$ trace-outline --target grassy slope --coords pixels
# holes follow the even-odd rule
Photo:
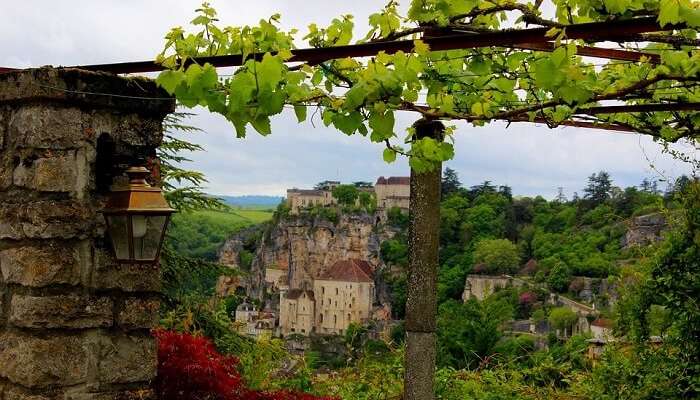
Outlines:
[[[249,209],[236,209],[228,212],[212,211],[201,211],[189,213],[176,214],[168,231],[168,239],[177,251],[185,255],[202,258],[208,260],[216,260],[216,252],[226,239],[236,232],[243,228],[269,220],[272,216],[272,212],[260,209]]]

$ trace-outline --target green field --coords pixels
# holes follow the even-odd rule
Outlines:
[[[216,260],[216,254],[219,248],[227,238],[243,228],[269,220],[272,216],[272,211],[267,209],[246,207],[224,211],[200,211],[189,213],[180,213],[175,215],[168,230],[168,241],[179,253],[189,256],[210,260]]]

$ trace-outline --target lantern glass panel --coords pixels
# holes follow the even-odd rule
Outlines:
[[[127,260],[130,258],[129,253],[129,243],[130,237],[128,229],[128,215],[110,215],[106,217],[108,225],[109,233],[116,257],[119,260]]]
[[[131,217],[134,246],[134,259],[138,261],[151,261],[156,259],[158,255],[168,216],[142,215],[132,215]]]

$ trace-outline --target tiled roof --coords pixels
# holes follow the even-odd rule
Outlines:
[[[319,279],[322,280],[326,280],[350,282],[373,282],[373,268],[367,261],[354,259],[348,260],[341,260],[332,265]]]
[[[410,183],[410,177],[391,177],[385,178],[382,176],[380,177],[379,177],[376,183],[378,185],[409,185]]]
[[[287,299],[294,300],[300,298],[304,293],[312,300],[314,300],[314,295],[313,291],[309,290],[295,289],[291,289],[286,293],[286,297]]]
[[[614,322],[612,320],[603,318],[598,318],[591,323],[591,325],[600,327],[605,328],[611,328],[614,326]]]

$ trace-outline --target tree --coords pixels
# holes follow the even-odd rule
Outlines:
[[[547,282],[550,289],[556,292],[564,292],[568,287],[570,283],[571,279],[571,272],[568,266],[562,261],[557,261],[551,270],[547,278]]]
[[[657,181],[652,179],[644,178],[639,188],[641,191],[650,194],[657,194],[659,193]]]
[[[557,188],[557,195],[555,199],[556,202],[561,203],[565,203],[567,202],[567,198],[564,192],[564,188],[560,186],[560,187]]]
[[[456,171],[448,167],[446,167],[443,173],[441,187],[441,198],[444,199],[450,195],[457,192],[461,187],[461,183],[459,180],[458,175]]]
[[[454,157],[453,128],[432,128],[432,134],[420,134],[414,125],[405,141],[395,131],[396,111],[414,112],[427,121],[462,120],[479,126],[495,120],[545,123],[549,126],[569,125],[638,131],[669,143],[684,138],[697,140],[700,121],[693,110],[684,108],[699,77],[691,65],[696,65],[700,55],[673,47],[694,44],[692,38],[700,24],[694,3],[689,1],[605,2],[583,0],[574,6],[562,1],[554,2],[553,20],[542,16],[539,2],[506,2],[491,6],[483,2],[412,0],[407,15],[402,17],[394,0],[369,18],[370,32],[360,42],[372,42],[370,46],[352,47],[353,18],[347,15],[334,19],[327,28],[312,23],[305,38],[310,46],[326,52],[294,52],[296,31],[284,32],[279,27],[279,14],[261,22],[258,26],[219,27],[215,11],[205,2],[192,22],[199,31],[189,34],[179,26],[166,35],[166,45],[156,61],[166,68],[158,77],[158,83],[188,107],[203,106],[231,121],[238,137],[246,137],[248,125],[264,136],[272,133],[270,118],[292,106],[299,121],[307,119],[307,107],[318,107],[323,123],[349,135],[359,133],[371,141],[384,144],[383,159],[392,163],[398,155],[407,155],[412,177],[438,170],[443,162]],[[433,399],[433,340],[422,341],[427,356],[406,365],[406,400]],[[581,55],[602,53],[588,48],[591,44],[613,39],[632,50],[638,42],[650,43],[644,55],[627,50],[625,54],[637,62],[622,64],[618,61],[596,66]],[[197,57],[227,55],[241,66],[233,75],[220,78],[212,62]],[[412,208],[438,212],[438,198],[414,196]],[[430,223],[408,233],[437,239],[439,215],[434,215],[435,224]],[[429,278],[412,274],[408,287],[434,284],[431,269]],[[621,100],[631,112],[600,106],[600,101]],[[434,36],[459,34],[466,31],[470,34],[469,46],[449,38]],[[426,336],[434,335],[434,311],[426,314]],[[437,253],[419,253],[436,259],[415,263],[437,267]],[[440,173],[435,184],[430,180],[430,186],[439,192]],[[408,342],[406,355],[418,354]],[[542,28],[536,31],[523,31],[531,24]],[[662,104],[649,103],[657,98],[670,99]],[[669,29],[669,34],[640,35]],[[409,378],[420,372],[422,381]],[[349,58],[360,53],[371,57]],[[659,91],[673,89],[671,96]]]
[[[371,193],[364,191],[359,191],[358,200],[360,207],[367,211],[367,212],[372,213],[376,210],[377,206],[376,201],[376,197]]]
[[[588,200],[593,208],[601,204],[611,197],[612,183],[609,174],[604,171],[600,171],[599,173],[590,175],[588,179],[588,184],[584,190],[584,199]]]
[[[519,261],[519,252],[516,245],[506,239],[489,239],[479,241],[476,245],[474,253],[474,263],[483,263],[486,267],[487,272],[493,274],[512,274],[517,272]]]
[[[558,307],[551,310],[549,316],[548,320],[552,327],[561,331],[563,335],[567,336],[566,335],[567,330],[571,333],[571,327],[575,324],[578,319],[577,314],[567,307]]]
[[[332,196],[337,200],[339,204],[345,206],[350,207],[354,206],[359,196],[359,192],[357,188],[353,185],[338,185],[332,189]]]

